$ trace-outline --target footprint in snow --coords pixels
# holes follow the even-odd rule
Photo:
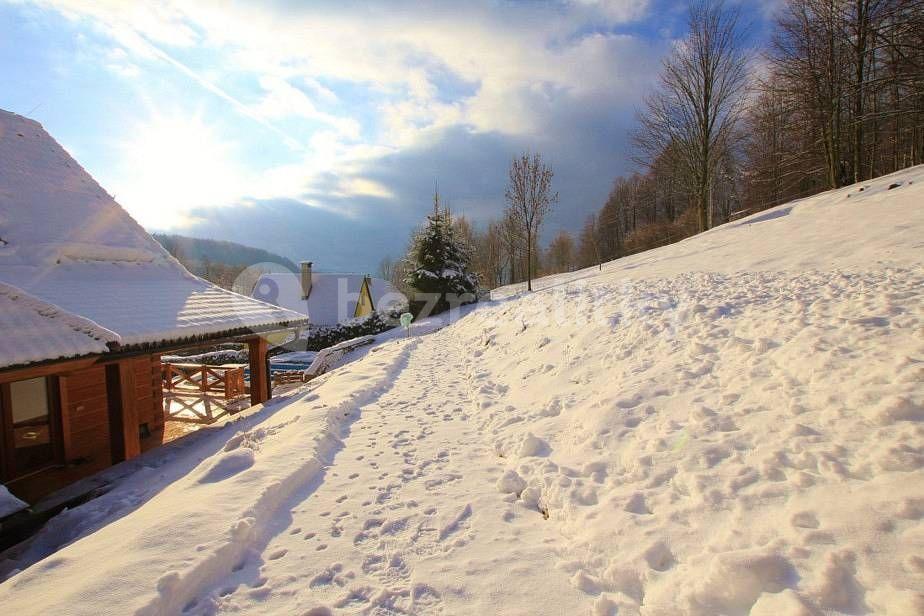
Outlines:
[[[815,513],[811,511],[800,511],[792,515],[790,522],[794,527],[806,529],[817,529],[819,526],[819,522]]]

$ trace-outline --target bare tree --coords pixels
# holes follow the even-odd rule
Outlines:
[[[578,240],[578,246],[576,258],[578,267],[582,268],[596,265],[602,269],[602,259],[599,247],[597,217],[592,214],[586,219]]]
[[[635,140],[639,147],[636,160],[646,167],[645,172],[618,177],[596,216],[582,230],[579,243],[579,263],[600,262],[671,243],[726,220],[851,182],[858,182],[924,162],[924,0],[782,0],[777,9],[773,34],[764,52],[766,61],[752,88],[745,88],[745,56],[738,41],[736,14],[724,12],[721,2],[701,1],[691,9],[690,33],[665,63],[660,88],[648,99]]]
[[[524,248],[526,260],[525,266],[528,291],[532,291],[533,264],[536,240],[544,217],[558,200],[558,192],[552,192],[552,183],[553,173],[551,167],[544,163],[540,154],[524,153],[519,157],[512,160],[509,170],[508,184],[504,194],[508,204],[507,211],[507,218],[513,227],[513,236]]]
[[[696,0],[691,6],[689,18],[689,33],[664,62],[658,90],[646,99],[645,109],[640,115],[640,127],[634,139],[649,165],[666,151],[672,152],[677,163],[682,167],[688,188],[695,198],[701,232],[710,227],[712,189],[719,164],[734,138],[734,132],[744,107],[747,79],[747,57],[743,50],[737,9],[726,9],[721,0]]]
[[[390,256],[385,256],[380,260],[378,268],[378,274],[380,278],[387,281],[391,280],[394,274],[396,265],[395,261]]]
[[[524,244],[524,239],[519,226],[508,209],[499,224],[499,229],[504,252],[506,257],[506,267],[508,271],[508,279],[510,283],[520,282],[525,279],[522,256]]]
[[[484,232],[474,232],[472,237],[473,253],[473,269],[478,273],[483,287],[491,289],[504,285],[505,261],[505,255],[502,226],[498,221],[491,221]]]
[[[924,2],[920,0],[786,0],[780,7],[767,57],[768,73],[759,85],[761,93],[748,113],[749,144],[746,163],[746,204],[749,209],[758,209],[817,192],[887,173],[924,161]]]
[[[404,281],[408,271],[407,263],[404,259],[396,260],[389,256],[385,256],[380,260],[378,268],[378,276],[392,284],[395,288],[403,292],[408,290]]]
[[[810,128],[816,133],[818,142],[822,143],[826,188],[837,188],[845,182],[842,154],[844,143],[846,106],[844,96],[847,80],[848,51],[846,41],[838,35],[842,22],[835,0],[789,0],[779,15],[769,57],[778,86],[786,91],[796,103],[798,108],[806,110]]]
[[[550,244],[544,258],[545,268],[548,273],[561,273],[575,270],[576,252],[574,238],[565,230],[561,230],[553,239]]]

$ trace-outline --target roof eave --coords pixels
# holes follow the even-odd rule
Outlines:
[[[185,346],[195,345],[223,340],[243,340],[254,336],[272,332],[289,330],[308,326],[308,318],[296,320],[269,324],[261,326],[246,326],[203,335],[148,341],[121,345],[118,351],[120,353],[135,353],[141,351],[153,353]]]
[[[289,322],[269,324],[255,327],[242,327],[204,335],[124,345],[114,342],[106,343],[110,350],[104,353],[94,353],[45,359],[37,361],[0,366],[0,382],[3,375],[11,372],[49,367],[58,364],[68,364],[62,367],[66,370],[73,370],[97,363],[103,363],[128,356],[159,352],[192,345],[197,345],[225,340],[241,341],[254,336],[272,332],[289,330],[307,326],[308,318]]]

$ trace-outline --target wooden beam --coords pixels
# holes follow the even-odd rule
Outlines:
[[[104,366],[105,381],[107,398],[107,408],[109,424],[110,456],[112,465],[125,460],[125,449],[122,436],[123,432],[122,402],[120,376],[120,371],[117,363],[112,363]]]
[[[131,459],[141,454],[141,445],[140,441],[136,378],[133,361],[129,360],[119,361],[120,377],[120,385],[122,400],[123,428],[123,437],[125,445],[125,459]]]
[[[0,384],[0,480],[5,481],[12,479],[15,472],[15,466],[13,454],[15,448],[12,421],[10,387],[6,384]]]
[[[61,439],[63,454],[65,462],[70,461],[73,456],[73,446],[71,417],[69,384],[67,376],[59,376],[57,380],[58,384],[58,393],[61,433]]]
[[[272,398],[273,385],[271,368],[270,359],[268,354],[265,359],[266,373],[267,376],[266,381],[266,399],[268,400]]]
[[[4,383],[54,375],[82,370],[91,366],[97,362],[98,357],[91,357],[81,359],[60,361],[0,372],[0,383]]]
[[[267,355],[267,343],[265,339],[258,336],[247,340],[249,352],[250,388],[251,404],[256,405],[264,402],[270,398],[269,386],[269,379]]]

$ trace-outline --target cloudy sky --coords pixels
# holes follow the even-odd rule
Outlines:
[[[410,231],[428,210],[435,181],[453,209],[480,224],[501,212],[507,163],[520,150],[540,151],[552,165],[561,201],[545,227],[547,237],[562,227],[574,231],[602,202],[615,175],[631,169],[626,135],[643,94],[656,77],[661,57],[684,31],[685,2],[662,0],[511,0],[438,2],[267,1],[255,2],[84,0],[0,1],[0,107],[39,120],[145,228],[236,241],[269,249],[296,260],[312,259],[320,270],[374,271],[383,255],[400,256]],[[766,29],[768,0],[742,3],[757,40]]]

